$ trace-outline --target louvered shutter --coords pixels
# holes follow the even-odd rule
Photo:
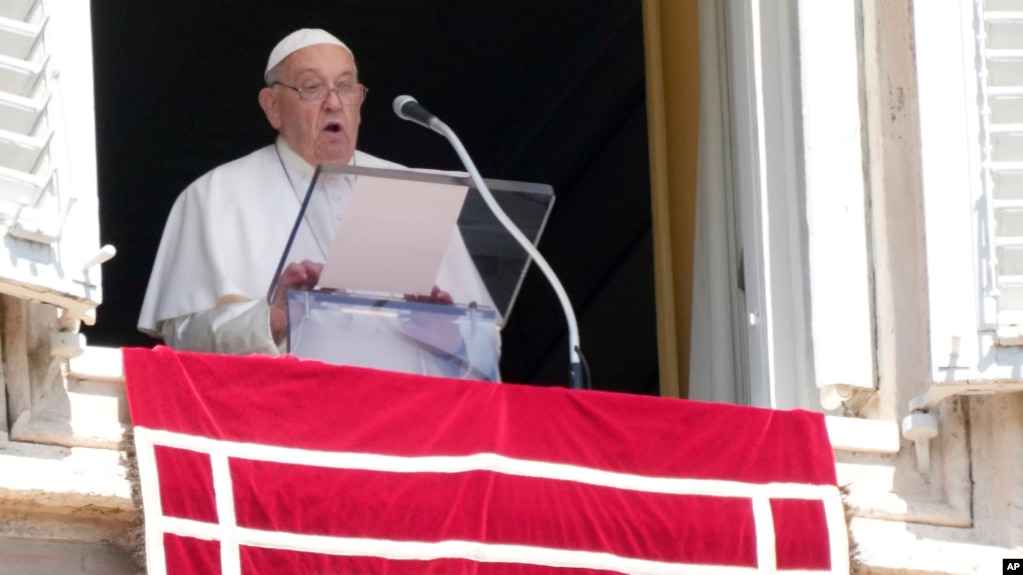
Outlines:
[[[92,324],[92,311],[101,300],[99,268],[95,263],[104,259],[99,247],[95,141],[89,1],[76,0],[3,0],[0,4],[0,235],[0,292],[32,300],[54,304],[69,311],[71,315]]]

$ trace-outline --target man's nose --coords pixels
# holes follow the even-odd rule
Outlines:
[[[343,103],[338,91],[335,87],[334,89],[329,89],[323,102],[323,106],[325,109],[334,110],[340,109]]]

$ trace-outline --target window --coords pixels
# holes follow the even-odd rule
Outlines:
[[[68,311],[67,316],[92,323],[94,307],[102,300],[98,262],[106,258],[99,246],[90,20],[89,3],[64,3],[50,15],[40,0],[11,0],[0,3],[0,230],[4,255],[0,259],[0,292],[22,298],[49,303]]]
[[[1003,3],[990,2],[986,5],[976,5],[974,29],[981,29],[975,35],[978,54],[976,76],[980,107],[978,117],[981,169],[981,203],[978,207],[983,261],[987,264],[987,274],[981,273],[983,304],[982,329],[994,329],[997,343],[1003,345],[1023,345],[1023,5],[1017,6],[1017,11],[1001,10]]]
[[[1008,1],[975,1],[958,3],[927,3],[914,9],[920,103],[921,140],[931,318],[932,377],[938,388],[914,408],[923,408],[952,393],[1016,388],[1022,379],[1023,312],[1023,38],[1023,5],[1012,11]]]
[[[0,293],[4,378],[0,385],[0,440],[10,430],[11,440],[58,442],[70,431],[62,418],[68,415],[63,360],[81,352],[84,342],[78,332],[81,322],[91,324],[102,297],[98,264],[112,255],[112,249],[100,250],[99,242],[91,50],[91,20],[89,2],[42,2],[38,0],[6,0],[0,3]]]
[[[839,10],[829,4],[788,0],[780,2],[728,2],[726,9],[705,11],[727,23],[727,50],[719,44],[711,17],[701,29],[701,51],[727,51],[729,77],[721,78],[711,70],[722,60],[709,58],[702,63],[701,156],[698,210],[694,310],[705,310],[694,317],[694,347],[690,397],[778,408],[835,409],[861,389],[869,395],[875,388],[873,317],[861,116],[857,16],[852,3]],[[728,122],[712,122],[729,99]],[[719,276],[723,277],[712,290],[700,281]],[[735,380],[735,391],[719,389]],[[724,156],[715,153],[716,147],[729,150]],[[719,295],[726,288],[731,299]]]

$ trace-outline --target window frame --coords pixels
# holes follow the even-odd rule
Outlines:
[[[785,0],[770,3],[735,1],[729,3],[731,92],[732,160],[744,264],[747,354],[735,354],[749,374],[748,386],[736,395],[755,406],[778,408],[834,409],[855,390],[873,391],[877,387],[872,294],[860,103],[859,48],[856,10],[836,11],[807,0]],[[825,184],[836,171],[850,180],[839,191]],[[847,91],[838,103],[830,96],[837,81]],[[830,51],[818,50],[822,39],[841,38],[842,42],[827,42]],[[848,139],[829,137],[837,131]]]

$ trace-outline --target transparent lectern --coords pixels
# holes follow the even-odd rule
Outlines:
[[[509,316],[529,264],[529,256],[497,220],[468,176],[455,173],[324,164],[314,174],[268,293],[268,300],[286,296],[288,315],[288,353],[339,365],[352,365],[412,373],[499,381],[500,329]],[[540,238],[555,199],[550,185],[487,179],[487,185],[498,204],[534,245]],[[317,288],[277,294],[278,279],[288,264],[305,260],[325,265]]]

